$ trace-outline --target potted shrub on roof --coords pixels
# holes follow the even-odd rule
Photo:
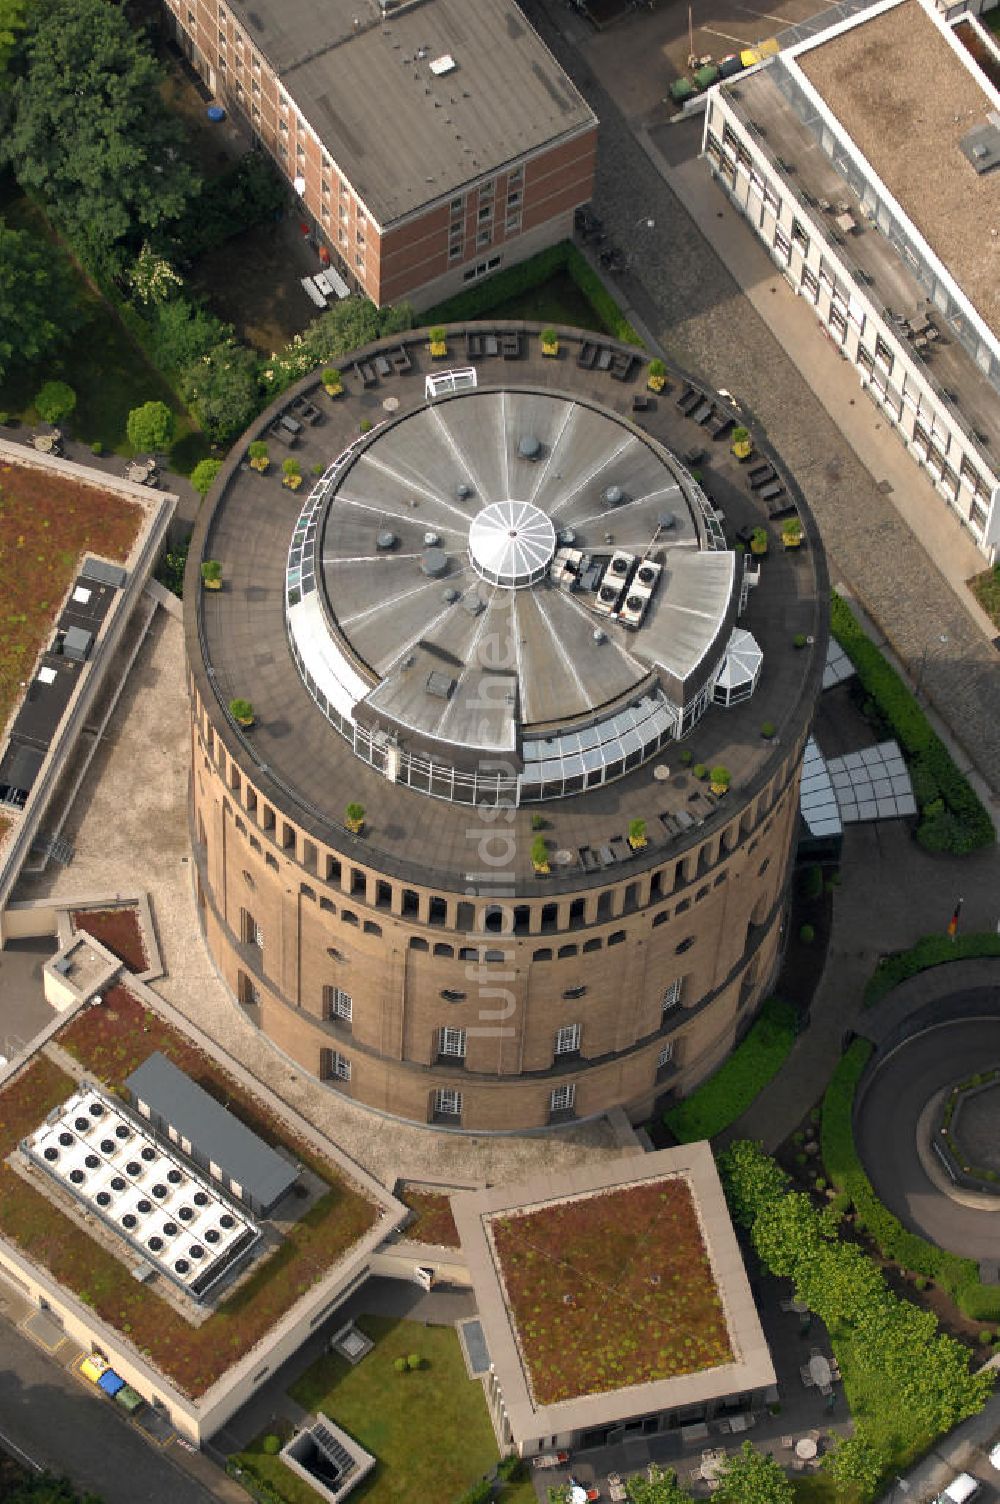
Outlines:
[[[803,535],[802,524],[800,518],[796,516],[788,519],[783,523],[781,531],[782,541],[785,549],[793,549],[801,546]]]
[[[211,590],[220,590],[222,585],[222,567],[220,562],[216,560],[204,560],[201,565],[201,574],[204,587]]]
[[[666,384],[666,369],[665,364],[660,358],[654,358],[649,364],[647,372],[647,388],[657,394],[662,392]]]
[[[750,458],[753,448],[750,432],[745,426],[739,425],[732,430],[731,451],[738,461],[744,462]]]
[[[448,352],[446,331],[443,326],[434,326],[429,329],[429,347],[432,358],[439,358],[446,357]]]
[[[543,876],[550,874],[550,868],[547,843],[544,837],[539,835],[534,838],[531,847],[531,862],[536,875]]]
[[[543,356],[550,357],[554,357],[558,355],[559,347],[559,342],[557,333],[555,329],[551,327],[547,327],[541,331],[541,346]]]
[[[342,374],[337,368],[325,368],[322,373],[322,382],[327,395],[333,398],[340,396],[343,392]]]
[[[301,485],[303,478],[299,461],[293,457],[289,457],[282,461],[283,476],[282,485],[296,492]]]
[[[266,473],[270,463],[268,445],[264,440],[255,440],[248,445],[248,454],[250,467],[260,474]]]
[[[710,786],[713,793],[720,796],[728,792],[731,782],[731,775],[728,769],[721,765],[713,766],[710,773]]]
[[[629,822],[628,829],[628,843],[633,850],[641,850],[647,843],[647,827],[645,819],[634,819]]]
[[[767,553],[768,547],[768,536],[765,528],[759,526],[754,528],[751,535],[750,544],[751,553],[756,557],[762,557]]]
[[[254,712],[252,704],[249,700],[242,698],[233,698],[229,704],[229,709],[233,718],[241,727],[248,728],[254,723]]]
[[[347,805],[345,812],[345,822],[348,829],[355,834],[360,834],[363,828],[365,820],[365,811],[364,806],[357,802],[352,802]]]

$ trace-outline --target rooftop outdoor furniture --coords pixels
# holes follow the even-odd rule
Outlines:
[[[376,355],[374,358],[374,364],[376,372],[380,377],[385,377],[391,374],[392,368],[388,359],[382,355]]]
[[[749,468],[748,473],[748,479],[751,484],[756,480],[762,477],[766,479],[771,477],[774,473],[773,468],[768,461],[763,461]]]
[[[687,415],[695,422],[702,426],[709,419],[713,411],[713,407],[711,402],[703,398]]]
[[[685,415],[689,415],[704,400],[703,394],[692,386],[688,385],[676,400],[676,405]]]
[[[640,393],[634,395],[632,399],[632,408],[633,412],[643,412],[650,408],[650,398],[644,394]]]
[[[689,1444],[696,1441],[707,1440],[709,1436],[709,1428],[705,1422],[695,1422],[679,1428],[682,1444]]]
[[[773,467],[769,464],[759,467],[748,475],[748,482],[750,489],[756,491],[769,484],[775,480],[777,473]]]
[[[266,431],[266,437],[290,447],[296,442],[297,435],[279,420],[275,420]]]
[[[499,335],[500,352],[504,359],[516,359],[521,357],[522,352],[520,332],[509,331]]]
[[[297,419],[286,413],[279,416],[278,422],[287,432],[296,437],[302,432],[302,423]]]
[[[780,1445],[783,1450],[792,1450],[794,1446],[794,1437],[790,1435],[785,1435],[780,1438]]]
[[[377,385],[377,376],[374,367],[370,361],[356,361],[353,367],[355,373],[365,388],[369,388]]]
[[[624,382],[630,378],[636,357],[628,353],[614,352],[612,356],[610,371],[612,378]]]
[[[583,340],[577,356],[577,365],[584,369],[593,369],[597,359],[598,347],[593,341]]]
[[[713,419],[708,425],[713,440],[718,440],[726,436],[734,425],[734,419],[727,414],[716,412]]]
[[[60,451],[61,432],[56,430],[48,434],[32,434],[30,441],[33,447],[39,452],[57,455]]]
[[[818,1442],[811,1436],[804,1436],[797,1441],[795,1445],[795,1453],[798,1458],[805,1461],[814,1459],[818,1453]]]
[[[783,493],[785,488],[780,481],[775,478],[769,481],[757,488],[757,492],[759,499],[766,502]]]
[[[305,396],[301,395],[291,401],[290,408],[297,418],[310,425],[316,423],[321,417],[320,409]]]
[[[610,370],[612,359],[612,351],[605,347],[599,349],[597,360],[597,370],[606,371]]]
[[[394,370],[399,374],[408,373],[412,368],[412,362],[404,346],[400,345],[388,352],[388,358]]]

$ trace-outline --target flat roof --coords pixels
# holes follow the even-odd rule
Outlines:
[[[292,813],[308,833],[376,864],[385,874],[424,884],[465,885],[478,860],[469,833],[468,808],[392,782],[356,755],[310,694],[294,659],[286,621],[284,588],[290,547],[299,519],[295,506],[275,509],[272,492],[239,466],[245,445],[235,446],[213,503],[201,514],[191,559],[221,558],[230,588],[219,592],[191,591],[185,621],[189,661],[223,742],[270,802]],[[698,724],[696,750],[705,766],[725,765],[732,774],[732,793],[713,807],[670,748],[663,751],[668,780],[649,761],[602,787],[546,803],[551,848],[570,852],[569,865],[556,864],[545,885],[552,895],[606,884],[673,858],[737,814],[737,807],[774,772],[810,716],[822,672],[827,626],[827,575],[821,540],[793,479],[756,435],[763,457],[773,461],[805,523],[809,546],[785,553],[772,523],[769,558],[741,619],[765,653],[763,672],[752,699],[729,708],[710,707]],[[432,366],[425,331],[401,336],[411,369],[366,392],[345,357],[344,395],[332,403],[322,393],[318,372],[301,384],[325,409],[325,421],[301,433],[296,451],[305,474],[318,465],[325,470],[358,439],[359,421],[379,414],[385,395],[397,398],[401,415],[424,403],[424,381]],[[699,469],[715,504],[725,512],[728,535],[768,522],[766,509],[724,440],[713,443],[706,430],[677,407],[685,380],[671,370],[672,389],[638,416],[653,440]],[[516,384],[593,403],[631,423],[634,397],[645,384],[644,367],[637,362],[631,382],[577,364],[591,336],[562,329],[559,359],[542,356],[537,331],[521,328],[523,358],[515,364]],[[509,877],[519,891],[539,892],[530,862],[532,805],[526,803],[513,818],[517,852]],[[252,663],[255,722],[251,740],[239,743],[218,707],[244,692]],[[356,847],[342,827],[346,791],[367,809],[365,830]],[[510,362],[484,359],[479,368],[479,389],[514,384]],[[647,846],[633,855],[624,838],[631,818],[647,820]],[[788,641],[798,632],[815,638],[814,652],[789,655]],[[583,852],[609,851],[606,864],[581,865]],[[690,828],[686,836],[658,818],[677,814]],[[245,439],[264,431],[280,410],[277,403]],[[773,722],[781,741],[761,738],[760,725]],[[462,329],[449,333],[454,361],[461,346]]]
[[[839,203],[857,203],[848,183],[836,164],[821,147],[811,128],[802,122],[775,81],[780,62],[722,90],[729,105],[742,119],[760,124],[767,133],[758,144],[778,164],[786,161],[795,171],[784,175],[791,191],[810,195],[816,205],[825,201],[831,208],[808,207],[809,217],[832,237]],[[849,268],[859,269],[858,297],[864,299],[867,285],[881,305],[897,317],[915,321],[926,315],[943,323],[940,314],[928,306],[926,289],[909,263],[892,242],[855,212],[856,230],[832,245],[832,253]],[[925,380],[950,397],[971,432],[983,435],[994,453],[1000,451],[1000,404],[995,387],[958,339],[937,340],[925,363],[918,367]],[[974,170],[963,161],[960,169],[975,180]],[[991,467],[995,462],[986,451],[982,460]]]
[[[279,1155],[160,1052],[151,1054],[122,1084],[134,1099],[148,1105],[154,1115],[161,1118],[191,1142],[195,1150],[215,1162],[231,1180],[236,1181],[255,1201],[269,1209],[298,1179],[298,1169]]]
[[[453,1196],[453,1207],[483,1329],[514,1437],[519,1443],[767,1388],[775,1382],[774,1371],[710,1148],[701,1142],[647,1154],[629,1155],[612,1162],[557,1176],[540,1176],[521,1184]],[[590,1393],[543,1404],[536,1399],[515,1312],[507,1293],[502,1257],[498,1257],[494,1227],[561,1208],[568,1224],[597,1213],[590,1200],[606,1196],[619,1212],[624,1240],[631,1191],[646,1209],[651,1192],[682,1184],[693,1206],[729,1349],[688,1372],[677,1373],[669,1343],[684,1340],[680,1328],[667,1338],[658,1333],[667,1353],[657,1377],[659,1344],[645,1380],[629,1379],[627,1362],[617,1387],[596,1388]],[[567,1326],[568,1355],[576,1366],[597,1363],[603,1351],[615,1349],[610,1362],[622,1363],[620,1324],[614,1316],[618,1300],[660,1303],[659,1318],[665,1317],[670,1302],[659,1297],[675,1275],[669,1236],[644,1239],[644,1253],[659,1258],[662,1268],[646,1270],[645,1289],[628,1290],[628,1269],[615,1267],[615,1236],[610,1234],[588,1266],[571,1270],[580,1290],[589,1280],[607,1279],[612,1287],[606,1303],[599,1305],[583,1347],[577,1350]],[[550,1297],[550,1310],[529,1308],[521,1314],[536,1329],[554,1321],[558,1327],[565,1293],[574,1301],[573,1289],[545,1279],[550,1271],[545,1248],[534,1248],[540,1270],[538,1284]]]
[[[984,87],[978,68],[958,42],[953,46],[919,0],[905,0],[795,54],[794,60],[996,336],[1000,337],[1000,237],[989,232],[1000,225],[1000,171],[978,175],[960,148],[961,139],[997,108],[997,98]]]
[[[233,6],[253,40],[274,65],[286,90],[382,227],[534,151],[597,124],[595,115],[512,0],[424,0],[383,13],[376,0],[258,0]],[[438,75],[430,66],[447,54],[455,68]]]

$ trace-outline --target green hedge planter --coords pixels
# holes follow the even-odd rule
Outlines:
[[[782,1066],[794,1043],[796,1018],[793,1006],[775,997],[763,1004],[758,1018],[744,1039],[715,1074],[686,1099],[666,1112],[663,1120],[680,1142],[691,1142],[715,1136],[737,1120]]]

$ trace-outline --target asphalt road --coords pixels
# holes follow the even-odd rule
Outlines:
[[[17,1457],[70,1476],[79,1489],[94,1491],[108,1504],[212,1504],[213,1496],[173,1464],[167,1455],[142,1439],[132,1424],[108,1402],[87,1391],[80,1380],[40,1350],[17,1329],[5,1321],[0,1328],[0,1438]]]
[[[971,1017],[967,1020],[939,1025],[926,1030],[889,1055],[868,1089],[856,1125],[856,1142],[861,1159],[879,1197],[906,1226],[955,1253],[974,1258],[997,1257],[1000,1252],[1000,1215],[960,1205],[937,1189],[921,1165],[916,1145],[916,1124],[932,1094],[985,1066],[1000,1062],[1000,1019]]]

